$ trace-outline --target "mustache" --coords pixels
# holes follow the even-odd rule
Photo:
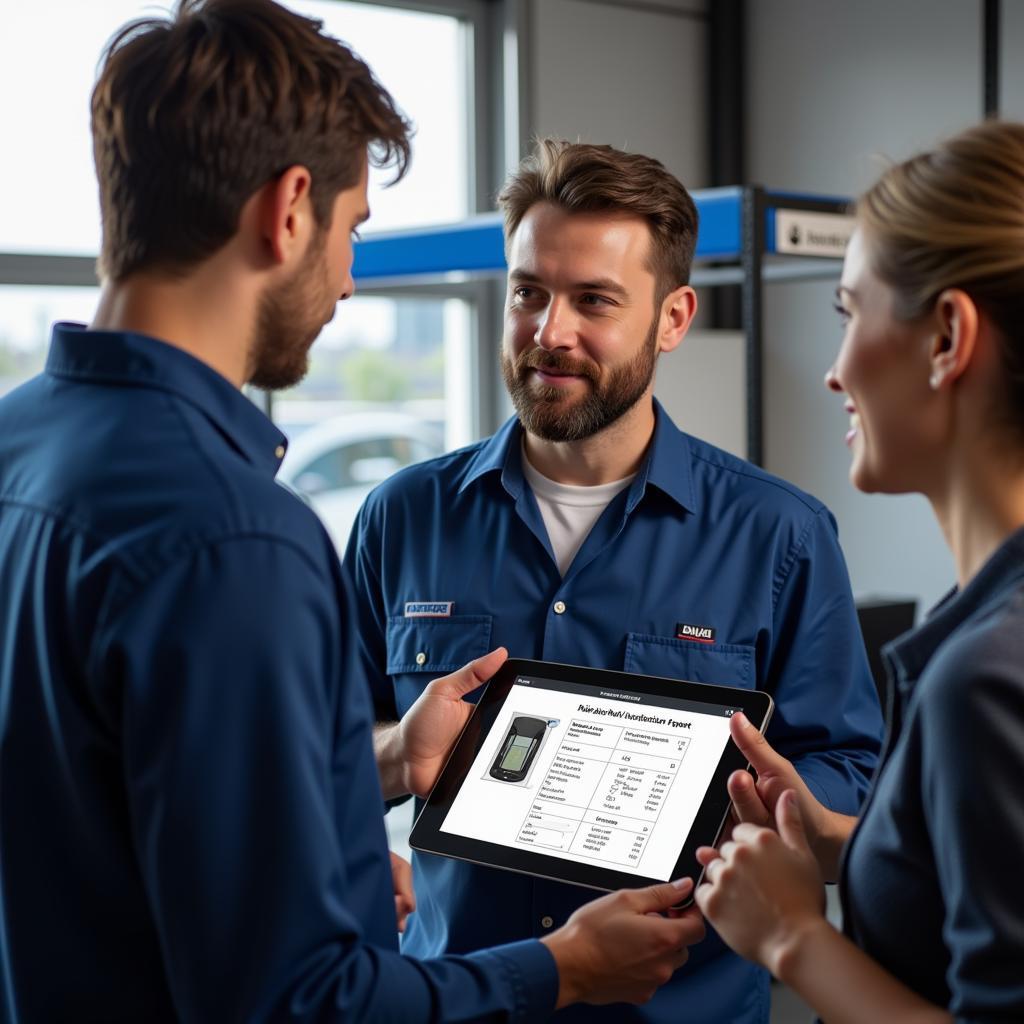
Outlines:
[[[581,376],[593,383],[598,383],[599,373],[596,367],[590,362],[573,358],[561,353],[547,351],[538,347],[522,352],[515,361],[516,376],[521,376],[528,370],[545,370]]]

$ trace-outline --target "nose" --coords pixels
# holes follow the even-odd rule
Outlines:
[[[557,298],[552,298],[546,308],[536,328],[534,340],[538,346],[547,350],[573,347],[575,335],[572,323],[571,312],[566,304]]]
[[[836,371],[835,366],[831,366],[827,371],[824,378],[824,385],[830,390],[837,393],[842,393],[844,390],[838,378]]]

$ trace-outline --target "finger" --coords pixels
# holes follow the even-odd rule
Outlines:
[[[705,869],[704,876],[705,883],[710,883],[714,884],[718,876],[726,866],[726,861],[721,858],[711,862]]]
[[[389,851],[389,854],[393,876],[396,886],[396,891],[400,881],[406,884],[405,886],[411,888],[412,867],[408,861],[393,851]]]
[[[761,734],[750,722],[742,712],[738,712],[730,717],[730,732],[734,742],[756,771],[760,774],[773,769],[777,769],[787,763],[768,743]]]
[[[709,882],[705,882],[696,889],[694,896],[695,902],[705,918],[710,919],[708,904],[714,894],[714,886]]]
[[[703,940],[706,935],[706,928],[703,916],[695,904],[683,911],[672,912],[678,919],[684,921],[686,926],[686,937],[684,941],[687,946],[693,945]]]
[[[658,918],[669,928],[670,942],[673,947],[683,949],[702,941],[705,936],[705,929],[703,917],[695,906],[685,911],[671,913],[669,918]]]
[[[734,831],[733,838],[735,845],[749,845],[754,843],[760,835],[766,831],[774,832],[774,829],[767,829],[763,826],[755,825],[751,823],[746,823],[739,825]]]
[[[695,856],[697,860],[703,867],[707,867],[714,860],[719,859],[721,855],[719,851],[713,847],[702,846],[697,848]]]
[[[729,778],[727,786],[732,803],[734,812],[740,822],[749,822],[766,826],[771,823],[771,816],[758,793],[753,780],[747,771],[736,771]]]
[[[638,913],[644,914],[666,910],[688,898],[693,890],[693,880],[688,877],[670,882],[630,891],[635,904],[635,908]]]
[[[687,961],[689,957],[689,950],[685,947],[676,953],[672,959],[672,968],[674,972],[680,969]]]
[[[433,691],[440,691],[450,696],[459,698],[476,689],[494,676],[508,657],[508,652],[504,647],[500,647],[469,663],[450,675],[433,680],[426,689]]]
[[[396,896],[394,901],[395,903],[395,913],[397,924],[397,928],[400,933],[404,933],[408,914],[405,908],[403,899],[399,896]]]
[[[796,793],[792,790],[786,790],[781,796],[776,808],[776,815],[780,836],[785,844],[792,850],[803,852],[809,850],[807,836]]]
[[[393,880],[393,889],[396,899],[401,899],[409,912],[415,911],[416,903],[412,879],[412,868],[408,861],[393,852],[390,852]]]

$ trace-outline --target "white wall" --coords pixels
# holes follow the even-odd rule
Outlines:
[[[588,0],[530,0],[527,45],[527,130],[534,135],[552,135],[586,142],[605,143],[658,158],[691,189],[706,184],[706,139],[704,68],[705,22],[687,12],[703,12],[705,0],[662,0],[652,8]]]
[[[672,352],[659,357],[655,386],[656,396],[679,427],[684,430],[741,457],[746,455],[745,379],[745,337],[742,332],[691,329],[681,346]]]
[[[749,134],[750,178],[769,186],[853,196],[869,184],[881,166],[877,153],[898,160],[979,119],[982,107],[981,0],[755,0],[748,4]],[[848,456],[843,443],[847,420],[839,401],[824,390],[821,381],[840,341],[840,327],[830,308],[834,283],[773,284],[767,292],[766,407],[766,460],[769,468],[822,497],[836,513],[856,593],[910,594],[929,606],[952,582],[952,562],[925,502],[917,496],[887,497],[858,495],[847,482]],[[1023,5],[1004,1],[1004,105],[1024,116],[1024,69],[1008,63],[1024,44]]]

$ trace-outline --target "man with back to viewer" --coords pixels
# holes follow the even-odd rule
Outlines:
[[[111,45],[93,96],[93,133],[103,221],[100,303],[91,327],[56,324],[45,372],[0,401],[0,1017],[7,1021],[536,1021],[567,1002],[647,998],[704,931],[695,912],[674,920],[651,915],[685,896],[688,883],[613,895],[589,908],[544,942],[527,941],[437,962],[400,956],[368,694],[344,675],[351,589],[324,530],[306,506],[274,482],[286,439],[238,390],[247,382],[271,388],[290,386],[305,372],[308,349],[340,299],[353,293],[351,232],[367,217],[367,157],[406,164],[408,126],[366,66],[312,22],[265,0],[186,0],[169,20],[146,20],[125,28]],[[433,685],[407,718],[398,742],[403,786],[427,792],[469,709],[460,697],[494,672],[505,656],[496,650]]]
[[[544,140],[501,192],[509,272],[502,357],[504,378],[517,414],[490,439],[400,472],[371,494],[359,515],[345,558],[358,589],[360,671],[371,681],[379,722],[376,743],[387,795],[402,789],[387,782],[398,762],[398,728],[432,673],[449,670],[497,642],[523,657],[768,690],[777,704],[768,736],[794,763],[816,795],[836,811],[856,811],[876,760],[882,723],[831,514],[817,499],[743,461],[679,431],[652,397],[655,362],[680,344],[697,308],[689,277],[697,230],[697,210],[683,186],[655,159],[598,146]],[[415,855],[417,905],[402,945],[409,953],[433,955],[547,934],[591,896],[586,890],[451,860]],[[713,937],[693,950],[689,964],[645,1006],[562,1011],[558,1020],[681,1022],[767,1022],[770,1002],[767,973],[739,959]],[[445,614],[432,618],[405,614],[415,602],[438,602]]]

